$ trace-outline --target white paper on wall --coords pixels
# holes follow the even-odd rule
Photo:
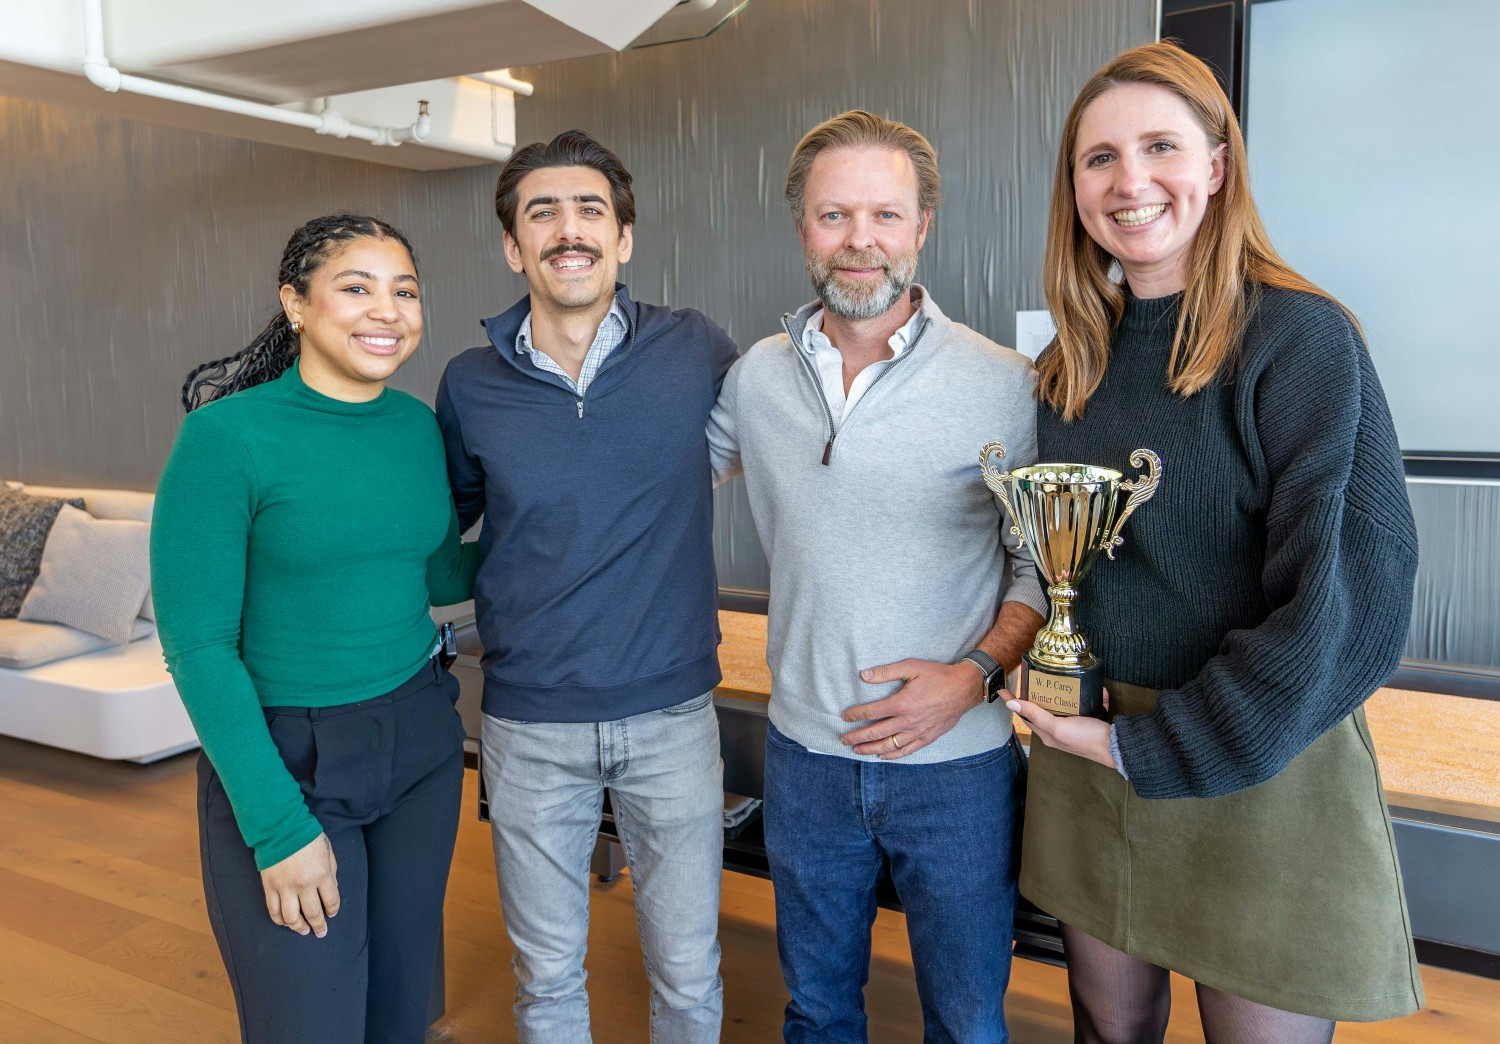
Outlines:
[[[1016,312],[1016,350],[1034,361],[1040,353],[1051,341],[1056,333],[1056,327],[1049,310],[1022,310]]]

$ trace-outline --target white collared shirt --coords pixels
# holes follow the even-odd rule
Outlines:
[[[586,355],[577,382],[543,350],[531,343],[532,325],[530,313],[525,317],[516,337],[515,347],[518,353],[528,356],[539,369],[562,377],[574,393],[581,399],[608,355],[623,342],[628,331],[628,319],[617,297],[600,326]]]
[[[812,358],[830,411],[835,419],[835,428],[839,427],[857,402],[880,374],[908,349],[922,313],[920,304],[909,320],[889,338],[888,343],[893,353],[892,358],[869,364],[855,376],[846,395],[844,388],[842,355],[822,331],[824,308],[819,308],[810,316],[804,329],[802,350]]]

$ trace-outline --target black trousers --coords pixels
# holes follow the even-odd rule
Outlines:
[[[455,708],[459,685],[433,660],[388,695],[331,708],[266,708],[270,735],[331,842],[337,861],[341,906],[324,939],[299,935],[271,921],[252,850],[244,843],[218,775],[204,755],[197,762],[201,860],[208,913],[235,994],[243,1040],[251,1044],[413,1044],[424,1040],[447,880],[455,842],[463,776],[463,727]]]

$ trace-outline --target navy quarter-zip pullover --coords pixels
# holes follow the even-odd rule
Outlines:
[[[436,407],[461,528],[484,516],[474,599],[484,651],[484,713],[512,720],[562,722],[613,720],[673,705],[708,691],[721,680],[718,659],[717,586],[712,547],[712,481],[705,433],[707,420],[737,348],[721,328],[697,311],[636,304],[617,283],[616,294],[630,326],[622,344],[611,352],[581,398],[559,376],[540,370],[516,350],[516,335],[532,308],[529,295],[503,314],[483,322],[490,342],[451,359],[440,383]]]

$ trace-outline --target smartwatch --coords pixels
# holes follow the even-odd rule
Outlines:
[[[1005,685],[1005,672],[999,663],[986,653],[979,649],[974,649],[961,658],[974,664],[982,671],[984,683],[984,701],[988,704],[995,702]]]

